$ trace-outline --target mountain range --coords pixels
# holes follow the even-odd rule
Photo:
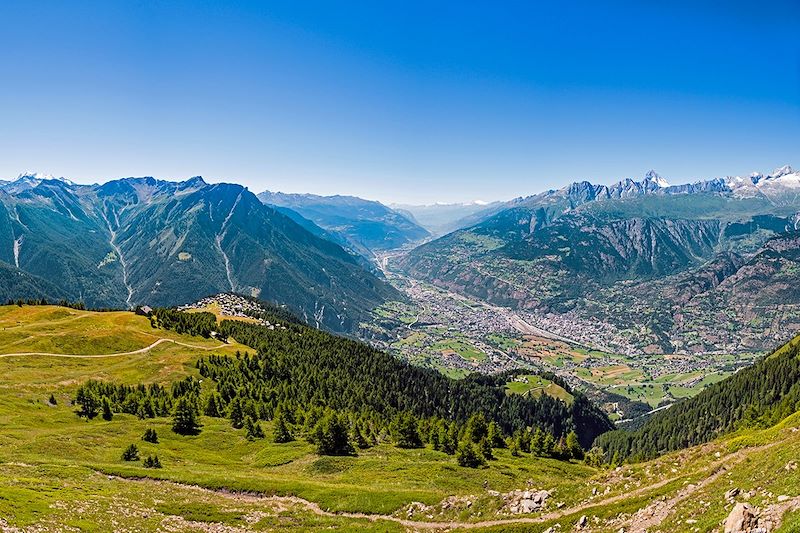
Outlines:
[[[91,307],[130,307],[135,305],[170,306],[194,301],[201,297],[229,290],[286,305],[309,321],[335,331],[350,332],[376,306],[399,295],[391,286],[365,269],[354,256],[335,243],[313,234],[290,218],[259,201],[255,195],[238,184],[207,184],[200,176],[181,182],[162,181],[150,177],[118,179],[99,185],[77,185],[65,180],[27,173],[16,180],[0,184],[0,280],[4,280],[0,294],[8,299],[38,297],[81,300]]]
[[[331,239],[349,249],[369,259],[377,252],[395,249],[418,242],[430,236],[430,232],[409,217],[378,202],[351,196],[323,196],[308,194],[292,194],[266,191],[258,195],[261,201],[282,210],[293,218],[298,219],[285,210],[289,209],[325,230]]]
[[[560,189],[506,202],[503,209],[471,227],[461,229],[416,248],[399,261],[398,266],[411,276],[454,290],[529,313],[532,320],[558,334],[612,350],[627,352],[683,352],[763,350],[785,340],[800,327],[800,296],[794,288],[800,280],[800,240],[796,233],[800,219],[800,174],[787,165],[767,174],[715,179],[674,186],[651,170],[641,181],[627,179],[610,186],[579,181]]]

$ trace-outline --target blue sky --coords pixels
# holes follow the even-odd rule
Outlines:
[[[37,170],[88,183],[136,174],[178,179],[200,174],[210,181],[235,181],[254,190],[354,194],[387,202],[426,202],[504,199],[534,193],[584,178],[603,183],[641,175],[652,167],[673,182],[770,169],[787,163],[800,166],[800,7],[799,2],[504,2],[127,2],[6,0],[0,11],[0,178],[12,178],[24,170]]]

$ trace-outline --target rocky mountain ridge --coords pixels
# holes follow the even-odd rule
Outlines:
[[[238,292],[289,306],[309,321],[337,331],[351,331],[370,310],[397,293],[389,285],[365,270],[353,256],[338,245],[313,234],[273,208],[263,205],[248,189],[236,184],[209,184],[199,177],[180,182],[163,181],[150,177],[113,180],[101,185],[76,185],[66,181],[25,175],[0,187],[0,259],[18,272],[60,288],[61,296],[101,307],[127,307],[143,303],[151,305],[178,305],[221,292]],[[9,287],[9,296],[26,297],[16,291]]]

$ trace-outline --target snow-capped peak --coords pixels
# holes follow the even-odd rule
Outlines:
[[[74,185],[74,182],[66,178],[62,177],[57,178],[52,175],[38,172],[32,172],[26,171],[19,175],[16,181],[17,183],[26,184],[34,186],[45,180],[57,180],[69,185]]]
[[[775,170],[770,174],[770,177],[776,178],[796,173],[795,170],[789,165],[785,165]]]
[[[646,173],[645,179],[647,181],[652,181],[660,187],[668,187],[669,183],[662,177],[658,173],[653,170],[651,170]]]
[[[36,172],[32,172],[26,171],[19,175],[16,181],[26,183],[39,182],[45,180],[54,179],[52,175]]]

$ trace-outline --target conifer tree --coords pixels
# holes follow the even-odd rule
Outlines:
[[[282,409],[277,409],[273,424],[273,439],[275,443],[285,443],[290,442],[294,439],[288,426],[284,412]]]
[[[465,439],[459,444],[455,455],[458,464],[463,467],[476,468],[485,464],[485,459],[481,453],[476,448],[470,439]]]
[[[483,437],[478,444],[478,449],[485,459],[489,460],[493,460],[494,458],[492,446],[488,438],[489,437]]]
[[[173,424],[172,428],[174,432],[183,435],[197,435],[200,431],[200,425],[195,404],[183,395],[178,401],[173,413]]]
[[[352,425],[351,432],[351,441],[357,449],[366,449],[371,447],[371,444],[364,434],[361,428],[361,423],[356,422]]]
[[[220,396],[218,392],[213,392],[207,397],[204,413],[207,416],[217,418],[222,417],[223,408],[222,407],[222,401]]]
[[[245,419],[244,426],[247,440],[252,440],[264,438],[264,433],[259,422],[253,420],[253,418],[248,414]]]
[[[152,428],[147,428],[142,437],[143,441],[151,443],[159,443],[158,438],[156,430]]]
[[[91,383],[79,387],[76,396],[76,402],[81,408],[81,415],[90,419],[96,416],[100,407],[100,402],[94,390],[90,387]]]
[[[232,426],[236,429],[241,429],[244,424],[244,413],[243,409],[242,402],[239,396],[236,396],[231,402],[229,406],[229,413],[228,415],[231,421]]]
[[[536,427],[531,437],[529,446],[530,452],[537,456],[545,456],[545,436],[543,431],[538,427]]]
[[[566,451],[569,456],[570,457],[581,461],[584,457],[584,451],[580,444],[577,433],[573,430],[567,435],[565,443]]]
[[[107,397],[105,395],[102,399],[102,418],[107,421],[112,420],[113,416],[113,412],[112,412],[110,403]]]
[[[544,437],[542,447],[542,456],[552,456],[555,452],[556,442],[554,436],[548,431],[544,433]]]
[[[481,411],[472,415],[467,422],[465,433],[465,437],[476,443],[480,442],[481,439],[488,436],[488,426],[485,417]]]
[[[487,435],[489,442],[493,448],[505,448],[505,441],[502,432],[499,428],[495,421],[491,421],[488,426]]]
[[[343,416],[334,412],[329,412],[316,424],[314,432],[314,440],[317,446],[317,453],[321,455],[351,455],[355,453],[352,445],[349,440],[347,425]]]
[[[125,461],[139,461],[139,452],[138,447],[134,444],[130,444],[123,452],[121,457]]]
[[[396,416],[392,424],[392,435],[397,447],[406,448],[418,448],[423,446],[422,441],[418,429],[418,423],[416,418],[409,412],[402,412]]]

